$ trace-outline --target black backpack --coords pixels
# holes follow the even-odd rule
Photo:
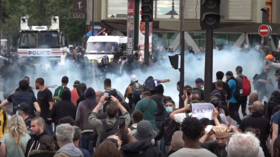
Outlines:
[[[122,99],[118,94],[116,89],[112,89],[110,90],[109,91],[109,95],[112,96],[116,97],[119,101],[120,102],[122,102]]]
[[[99,141],[100,145],[106,138],[107,140],[107,137],[115,134],[119,132],[118,127],[118,119],[116,119],[116,121],[112,127],[112,125],[108,125],[106,121],[106,119],[102,119],[104,120],[100,120],[102,121],[103,129],[102,133],[100,135],[100,143]]]
[[[134,85],[131,86],[132,90],[131,100],[132,98],[132,103],[136,105],[138,101],[142,100],[141,99],[142,91],[142,84],[141,86],[138,82],[139,86],[137,89]]]

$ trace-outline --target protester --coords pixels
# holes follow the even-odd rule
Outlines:
[[[34,150],[39,150],[40,143],[39,142],[39,141],[42,136],[47,135],[47,132],[45,130],[45,122],[43,118],[39,117],[36,117],[32,119],[31,124],[31,129],[30,127],[31,133],[31,139],[29,139],[28,143],[27,143],[25,156],[29,156],[31,151]]]
[[[185,144],[182,138],[183,136],[183,132],[181,131],[176,131],[172,136],[171,147],[173,148],[168,151],[167,149],[168,153],[167,157],[168,156],[169,156],[179,150],[183,148]]]
[[[17,115],[13,115],[9,121],[6,133],[5,133],[0,142],[1,142],[0,149],[0,156],[7,157],[25,157],[25,154],[28,140],[30,139],[30,135],[29,137],[27,129],[24,122],[24,121],[21,116]]]
[[[16,110],[12,110],[14,111],[12,113],[7,107],[7,105],[12,102],[14,107],[21,103],[28,103],[26,104],[30,105],[30,115],[31,117],[35,117],[35,115],[39,116],[41,112],[40,106],[39,105],[33,93],[31,93],[27,91],[29,86],[28,82],[25,80],[21,80],[19,83],[19,85],[20,91],[17,91],[11,95],[5,100],[0,104],[0,108],[2,108],[5,112],[9,114],[9,115],[16,114]],[[36,110],[36,114],[35,112]]]
[[[259,141],[253,134],[249,133],[244,134],[240,133],[236,133],[238,134],[234,134],[231,138],[228,145],[228,157],[258,157],[259,155],[260,148],[259,146],[260,142]],[[242,143],[242,147],[241,145]]]
[[[185,143],[183,148],[170,155],[170,157],[216,157],[216,155],[215,155],[209,151],[200,147],[199,143],[199,139],[203,130],[202,124],[201,123],[198,119],[194,118],[185,118],[185,119],[182,124],[183,139]]]
[[[29,134],[31,134],[31,119],[29,115],[30,111],[30,107],[29,105],[25,103],[23,103],[19,104],[20,105],[14,107],[14,109],[18,110],[18,113],[23,119],[27,128]]]
[[[62,98],[62,94],[64,90],[64,89],[71,90],[67,87],[68,81],[69,83],[69,78],[67,76],[63,76],[61,81],[62,85],[56,88],[55,92],[54,93],[54,100],[56,101],[60,101]]]
[[[155,101],[150,98],[151,94],[150,90],[144,87],[143,89],[142,96],[142,100],[137,103],[135,109],[136,110],[140,110],[143,114],[143,118],[144,120],[148,120],[152,125],[154,129],[155,130],[157,131],[158,130],[155,123],[155,115],[158,111],[157,105]]]
[[[57,126],[59,121],[61,118],[69,116],[75,119],[76,115],[76,107],[71,101],[71,95],[70,90],[64,89],[61,96],[61,100],[55,103],[50,113],[48,120],[50,122],[54,122],[55,126]]]
[[[44,135],[40,138],[39,143],[39,149],[37,150],[32,150],[30,153],[29,157],[53,157],[55,155],[56,151],[55,149],[55,145],[54,141],[52,137],[47,135]]]
[[[84,95],[85,96],[85,100],[80,102],[80,103],[77,109],[76,116],[76,120],[75,120],[77,125],[82,131],[82,135],[80,144],[81,148],[83,148],[89,151],[92,157],[93,151],[93,143],[92,145],[93,137],[93,130],[94,126],[88,122],[88,116],[97,105],[98,103],[96,100],[95,90],[93,88],[89,87],[86,91]]]
[[[95,153],[93,157],[122,157],[122,156],[118,149],[117,148],[112,142],[108,141],[104,141],[99,147],[97,151]]]
[[[77,90],[79,97],[77,100],[77,104],[76,102],[78,108],[79,103],[84,100],[84,94],[87,88],[86,84],[82,83],[78,85]]]
[[[139,110],[135,110],[132,114],[132,119],[131,119],[133,124],[129,127],[130,134],[133,135],[137,132],[137,126],[139,122],[143,120],[143,113],[140,111]]]
[[[73,126],[75,132],[74,135],[73,142],[76,147],[81,150],[84,156],[85,157],[91,157],[92,155],[92,154],[90,155],[89,151],[85,149],[79,147],[80,142],[82,137],[82,132],[80,128],[76,126]],[[93,150],[93,147],[90,148]],[[90,139],[88,139],[89,141],[90,141]],[[91,142],[89,142],[87,142],[89,143]]]
[[[73,143],[73,140],[75,131],[73,127],[71,125],[67,124],[61,124],[56,127],[56,136],[58,144],[60,148],[56,153],[54,156],[55,157],[84,157],[84,156],[81,150],[77,148],[76,147]]]
[[[80,83],[77,79],[74,83],[73,88],[73,90],[71,90],[71,100],[74,105],[77,106],[77,101],[79,98],[78,91],[77,93],[77,88]]]

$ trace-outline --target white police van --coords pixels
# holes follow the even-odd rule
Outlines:
[[[18,40],[18,42],[17,51],[20,58],[25,58],[30,57],[36,62],[42,62],[43,60],[50,61],[57,61],[55,62],[64,64],[67,53],[64,49],[67,49],[66,42],[64,34],[60,31],[59,26],[59,17],[54,15],[51,19],[51,26],[41,26],[39,23],[39,26],[28,26],[28,22],[29,16],[27,15],[28,16],[21,17],[20,27],[20,34]]]

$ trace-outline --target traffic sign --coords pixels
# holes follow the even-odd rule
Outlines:
[[[261,35],[263,37],[269,36],[271,34],[272,30],[271,26],[267,25],[264,25],[264,24],[260,26],[258,30],[259,35]]]

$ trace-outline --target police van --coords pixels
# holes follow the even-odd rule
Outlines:
[[[108,56],[110,62],[111,62],[114,56],[114,52],[120,47],[124,47],[125,44],[126,46],[127,41],[127,37],[123,36],[92,36],[87,40],[86,51],[85,55],[89,60],[91,62],[96,62],[100,63],[103,56]]]
[[[28,15],[20,18],[20,32],[18,40],[17,51],[20,58],[30,58],[37,63],[39,63],[43,61],[52,62],[52,61],[63,64],[65,62],[65,58],[67,54],[68,53],[64,51],[67,47],[66,39],[65,38],[64,33],[60,31],[59,26],[59,17],[54,15],[51,19],[51,25],[49,26],[43,26],[40,24],[37,26],[28,26],[28,21],[29,17]]]

